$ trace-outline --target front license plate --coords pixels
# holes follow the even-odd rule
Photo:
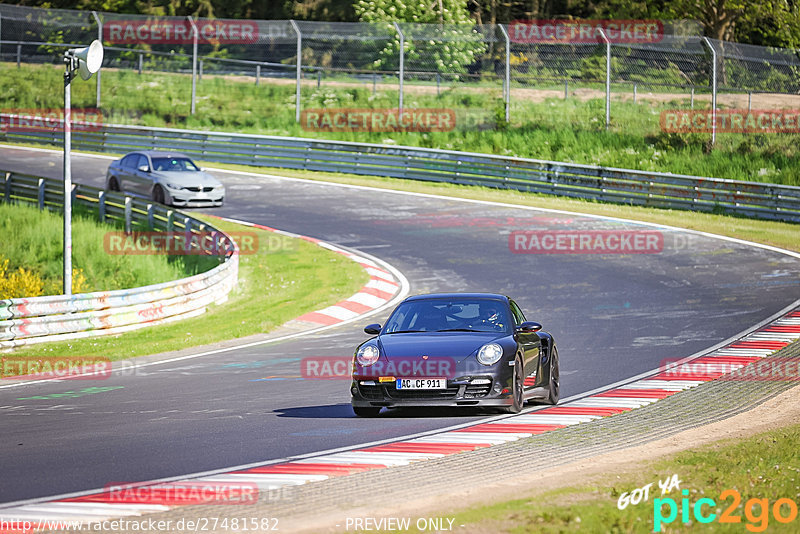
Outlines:
[[[446,389],[447,385],[447,380],[444,378],[402,378],[396,380],[396,389]]]

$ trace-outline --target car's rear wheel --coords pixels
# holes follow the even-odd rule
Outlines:
[[[153,190],[152,196],[152,200],[157,203],[161,204],[165,204],[165,195],[163,190],[160,185],[156,185]]]
[[[111,177],[109,181],[109,190],[115,192],[119,192],[120,190],[120,186],[118,181],[116,177]]]
[[[560,390],[559,363],[557,347],[554,344],[552,351],[550,362],[549,390],[547,398],[545,400],[546,404],[555,405],[559,402]]]
[[[515,361],[514,370],[512,381],[512,397],[513,403],[506,408],[506,412],[514,414],[518,413],[521,411],[524,404],[524,382],[522,365],[520,360],[518,357]]]
[[[364,407],[352,406],[353,410],[356,416],[361,417],[376,417],[379,413],[381,409],[380,407]]]

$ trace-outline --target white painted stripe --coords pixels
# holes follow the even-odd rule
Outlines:
[[[398,287],[396,284],[386,281],[371,279],[366,285],[365,287],[376,289],[382,291],[393,294],[397,291]]]
[[[342,307],[340,306],[335,305],[327,307],[321,310],[316,311],[315,313],[326,315],[342,321],[350,319],[355,317],[360,314],[356,312]]]
[[[534,413],[532,414],[522,415],[500,421],[496,421],[490,424],[502,424],[508,422],[512,422],[515,424],[556,424],[571,425],[589,421],[600,418],[603,416],[593,415],[565,414],[555,414],[549,415],[545,413]]]
[[[794,333],[768,332],[756,332],[745,337],[741,340],[746,341],[793,341],[800,338],[800,334]]]
[[[354,302],[373,308],[383,304],[386,300],[375,295],[367,293],[357,293],[346,300]]]
[[[774,325],[800,325],[800,317],[787,317],[778,320],[772,323]]]
[[[394,282],[394,277],[389,273],[385,271],[376,268],[370,267],[366,267],[365,269],[370,276],[378,277],[378,278],[392,282]]]
[[[353,260],[365,266],[379,268],[378,264],[375,262],[369,259],[359,255],[353,254],[352,257]]]
[[[353,452],[346,452],[303,460],[300,462],[313,463],[339,463],[344,464],[355,463],[393,465],[405,465],[415,461],[442,456],[441,454],[409,453],[396,453],[364,452],[355,451]]]
[[[18,516],[20,512],[42,517],[48,516],[55,517],[84,517],[88,518],[97,517],[138,515],[170,510],[169,506],[153,504],[109,504],[89,502],[49,502],[45,503],[28,505],[3,510],[2,516]]]
[[[267,473],[250,473],[244,474],[238,473],[236,474],[230,474],[192,479],[186,483],[197,482],[211,482],[217,484],[226,484],[237,485],[252,483],[259,485],[263,484],[271,486],[280,485],[300,485],[308,482],[326,480],[329,476],[321,474],[303,474],[281,473],[277,474]]]
[[[500,444],[519,439],[515,433],[513,439],[509,439],[507,434],[491,433],[446,432],[448,433],[436,434],[415,439],[410,441],[416,443],[458,443],[488,445]]]
[[[725,373],[743,367],[749,364],[728,362],[711,362],[705,361],[703,362],[690,362],[682,365],[670,371],[675,375],[697,373]]]
[[[706,382],[705,380],[682,381],[683,380],[652,380],[648,381],[647,380],[624,386],[627,388],[634,389],[653,389],[674,392],[686,390]]]
[[[618,397],[613,397],[589,398],[579,400],[569,404],[569,406],[582,407],[626,407],[635,408],[660,400],[656,398],[640,398]]]

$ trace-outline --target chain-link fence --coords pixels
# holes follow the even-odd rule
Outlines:
[[[293,85],[295,95],[285,103],[294,109],[298,123],[304,109],[383,106],[403,110],[439,104],[455,111],[461,124],[478,126],[519,119],[530,103],[552,98],[594,102],[592,122],[624,125],[627,115],[614,107],[649,101],[682,109],[710,109],[715,101],[717,106],[770,109],[797,107],[800,101],[786,96],[800,93],[800,59],[795,51],[737,44],[700,37],[698,25],[687,21],[665,24],[652,21],[624,21],[616,27],[608,21],[573,22],[539,21],[490,26],[396,23],[339,23],[284,21],[197,19],[188,17],[155,17],[0,5],[0,62],[57,63],[66,47],[84,46],[99,37],[105,46],[104,67],[140,73],[150,71],[191,74],[190,113],[195,113],[196,83],[205,76],[245,76],[257,84]],[[113,106],[99,76],[97,80],[97,105]],[[648,121],[660,121],[659,113],[640,114]],[[367,90],[367,102],[352,89]]]

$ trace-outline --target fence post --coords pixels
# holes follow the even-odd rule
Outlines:
[[[99,109],[101,105],[101,75],[102,69],[100,69],[95,73],[96,77],[96,107]],[[98,30],[98,39],[102,44],[103,40],[103,25],[102,21],[98,15],[96,11],[92,11],[92,15],[97,24]]]
[[[505,43],[505,61],[504,84],[505,121],[508,122],[510,117],[510,97],[511,93],[510,84],[510,39],[507,30],[501,23],[499,26],[503,35]]]
[[[45,206],[45,181],[42,177],[38,181],[37,194],[38,206],[39,210],[43,210]]]
[[[138,55],[138,75],[142,75],[143,65],[143,54],[141,51]]]
[[[155,229],[154,210],[154,206],[152,203],[148,203],[147,206],[147,212],[148,226],[150,230],[154,230]]]
[[[400,40],[399,63],[399,109],[398,107],[399,114],[402,114],[403,108],[404,86],[404,51],[405,37],[397,21],[393,22],[393,23]]]
[[[633,103],[635,104],[637,101],[637,85],[635,82],[633,85]]]
[[[98,218],[101,223],[105,223],[106,207],[106,202],[105,198],[106,196],[106,192],[101,190],[98,194]]]
[[[255,85],[258,86],[259,86],[260,82],[261,70],[261,65],[256,65],[256,70],[255,77],[256,77],[255,81]]]
[[[203,74],[204,65],[204,61],[202,59],[198,59],[198,80],[202,80]]]
[[[296,123],[300,124],[301,102],[301,93],[302,61],[302,33],[298,25],[294,20],[290,20],[291,25],[297,36],[296,81],[296,101],[295,103],[296,111],[295,115]]]
[[[132,206],[132,200],[130,196],[125,196],[124,205],[124,221],[126,235],[131,233]]]
[[[711,145],[715,145],[716,135],[717,90],[717,56],[716,51],[713,46],[708,37],[703,37],[703,41],[711,52],[712,58],[712,78],[711,82],[712,94],[712,132]]]
[[[695,89],[693,85],[691,88],[690,107],[690,109],[693,109],[694,107]]]
[[[192,77],[191,100],[191,108],[190,113],[192,116],[195,112],[196,89],[197,75],[197,65],[198,43],[198,30],[192,16],[186,16],[191,26],[192,30],[193,51],[192,54]]]
[[[0,59],[2,56],[1,48],[2,46],[2,13],[0,13]]]
[[[17,67],[19,70],[21,63],[21,50],[22,46],[20,42],[17,44],[16,55],[16,59]]]
[[[12,175],[11,172],[5,172],[4,183],[5,181],[4,188],[4,202],[10,202],[11,198],[11,187],[12,183],[11,178]]]
[[[605,110],[606,112],[605,125],[607,131],[610,123],[610,88],[611,66],[611,43],[602,27],[597,29],[606,45],[606,68],[605,91]]]

